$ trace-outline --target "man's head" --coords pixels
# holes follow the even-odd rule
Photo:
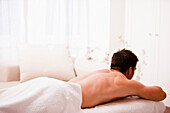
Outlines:
[[[129,79],[130,79],[132,78],[134,74],[134,70],[136,69],[136,65],[138,60],[137,56],[131,51],[129,50],[123,49],[113,54],[111,64],[111,69],[116,70],[118,70],[122,73]]]

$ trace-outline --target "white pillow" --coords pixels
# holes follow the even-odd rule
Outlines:
[[[100,62],[95,62],[87,60],[80,59],[76,59],[75,62],[75,69],[77,76],[81,76],[89,73],[97,70],[104,69],[109,69],[109,64],[104,63]]]
[[[75,77],[75,74],[73,68],[73,63],[69,55],[68,49],[63,45],[35,45],[25,44],[27,45],[21,44],[23,45],[19,45],[19,53],[20,71],[20,81],[22,82],[33,79],[34,78],[41,77],[43,76],[55,78],[61,80],[67,81]]]

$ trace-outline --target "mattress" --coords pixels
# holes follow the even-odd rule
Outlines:
[[[166,108],[164,104],[162,103],[164,102],[154,101],[153,101],[141,99],[137,97],[133,96],[134,97],[128,97],[124,99],[119,100],[107,103],[97,106],[93,108],[83,109],[84,113],[164,113],[164,112]]]

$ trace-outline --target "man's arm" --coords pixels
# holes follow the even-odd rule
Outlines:
[[[166,98],[166,94],[162,89],[161,87],[157,86],[146,86],[134,80],[129,80],[129,83],[128,83],[132,89],[134,93],[134,95],[136,95],[145,99],[153,100],[156,101],[160,101],[165,99]]]

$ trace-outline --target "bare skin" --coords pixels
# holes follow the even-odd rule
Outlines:
[[[107,102],[114,100],[131,95],[135,95],[140,97],[146,99],[157,101],[160,101],[166,98],[166,93],[158,86],[145,86],[142,84],[134,80],[127,79],[125,75],[124,75],[120,72],[116,70],[109,70],[105,69],[103,70],[99,70],[88,74],[83,76],[77,77],[69,81],[70,82],[78,83],[81,86],[82,90],[82,103],[81,107],[84,108],[91,107]],[[134,72],[131,73],[127,73],[129,74],[126,76],[131,76],[132,79]]]

